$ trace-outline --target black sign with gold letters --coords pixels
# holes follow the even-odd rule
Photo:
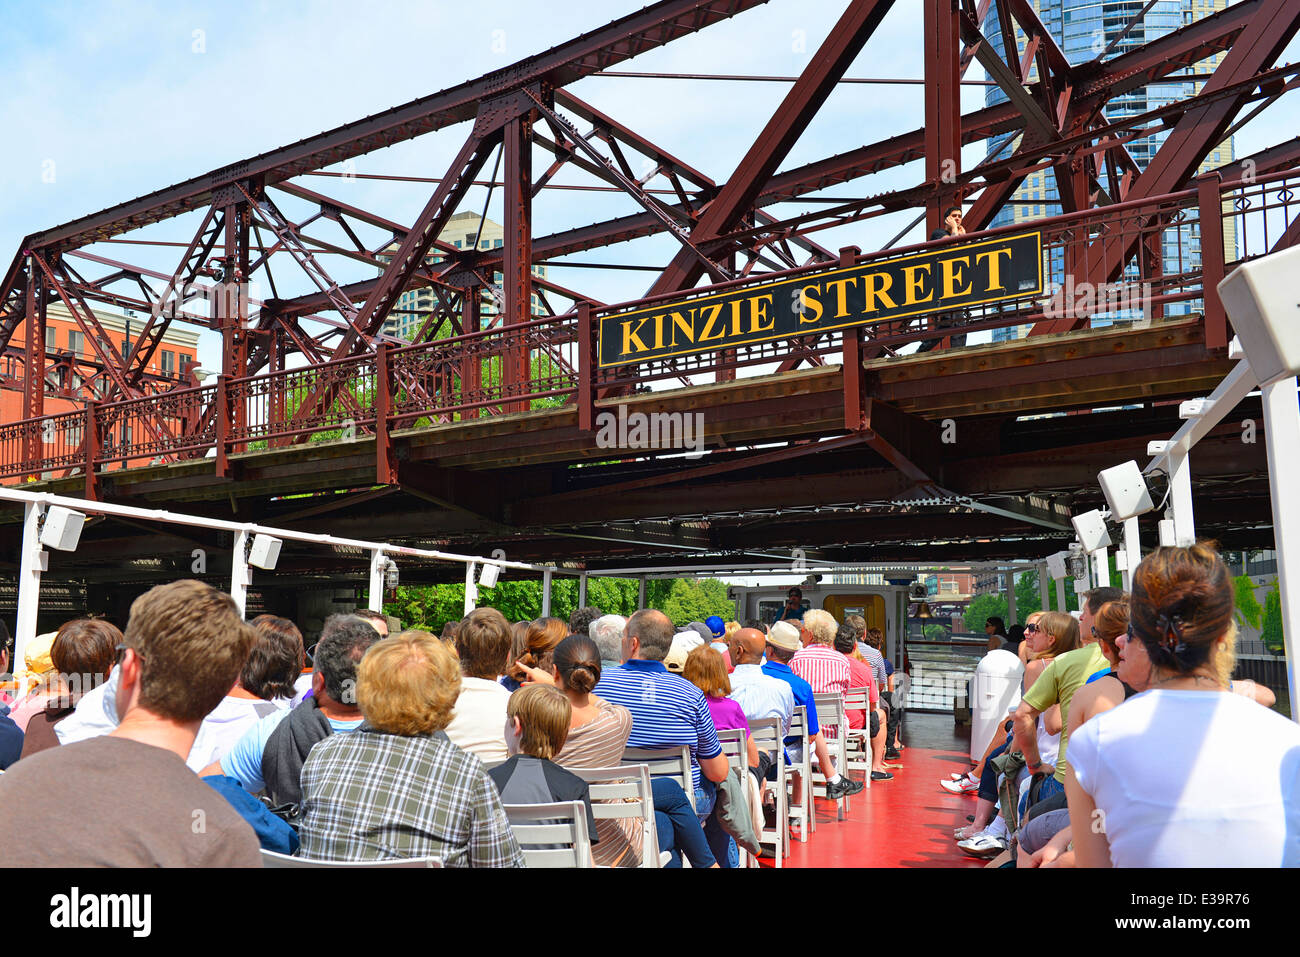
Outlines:
[[[777,339],[788,338],[905,317],[946,312],[953,309],[1042,293],[1041,233],[1032,232],[966,244],[955,244],[898,258],[803,275],[600,317],[599,366],[629,365],[653,359],[689,355]]]

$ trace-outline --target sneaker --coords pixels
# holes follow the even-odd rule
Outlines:
[[[826,794],[828,799],[833,800],[859,793],[864,787],[863,783],[841,775],[839,782],[827,785]]]
[[[969,777],[964,777],[960,780],[956,781],[941,781],[939,785],[951,793],[960,794],[977,792],[979,788],[979,782],[971,780]]]
[[[900,752],[894,748],[887,748],[883,757],[887,760],[894,760],[900,758]]]
[[[871,778],[872,782],[893,780],[893,774],[885,771],[872,771]]]
[[[1009,846],[1006,840],[992,835],[985,831],[965,840],[959,841],[957,846],[967,853],[975,857],[986,858],[994,857],[1006,850]]]

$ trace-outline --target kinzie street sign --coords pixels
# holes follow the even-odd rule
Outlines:
[[[688,355],[725,348],[873,323],[890,319],[945,312],[956,308],[1039,294],[1042,290],[1041,233],[1034,232],[935,249],[903,257],[824,271],[600,317],[599,360],[600,367],[634,364],[652,359]]]

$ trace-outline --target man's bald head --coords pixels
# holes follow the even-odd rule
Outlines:
[[[753,628],[742,628],[734,634],[731,642],[733,665],[746,664],[758,664],[764,656],[766,637],[761,631]]]

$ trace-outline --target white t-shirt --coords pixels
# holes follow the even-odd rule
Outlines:
[[[1238,694],[1158,689],[1135,695],[1119,706],[1087,721],[1069,739],[1069,761],[1078,781],[1101,811],[1114,867],[1257,867],[1300,866],[1300,726]]]
[[[450,723],[444,731],[453,744],[465,751],[473,753],[483,762],[504,762],[509,756],[505,740],[506,710],[511,693],[496,681],[462,676],[461,688]]]
[[[226,696],[203,720],[186,762],[189,767],[197,773],[224,756],[244,734],[264,717],[279,711],[288,711],[289,699],[280,698],[271,701],[231,696]]]

